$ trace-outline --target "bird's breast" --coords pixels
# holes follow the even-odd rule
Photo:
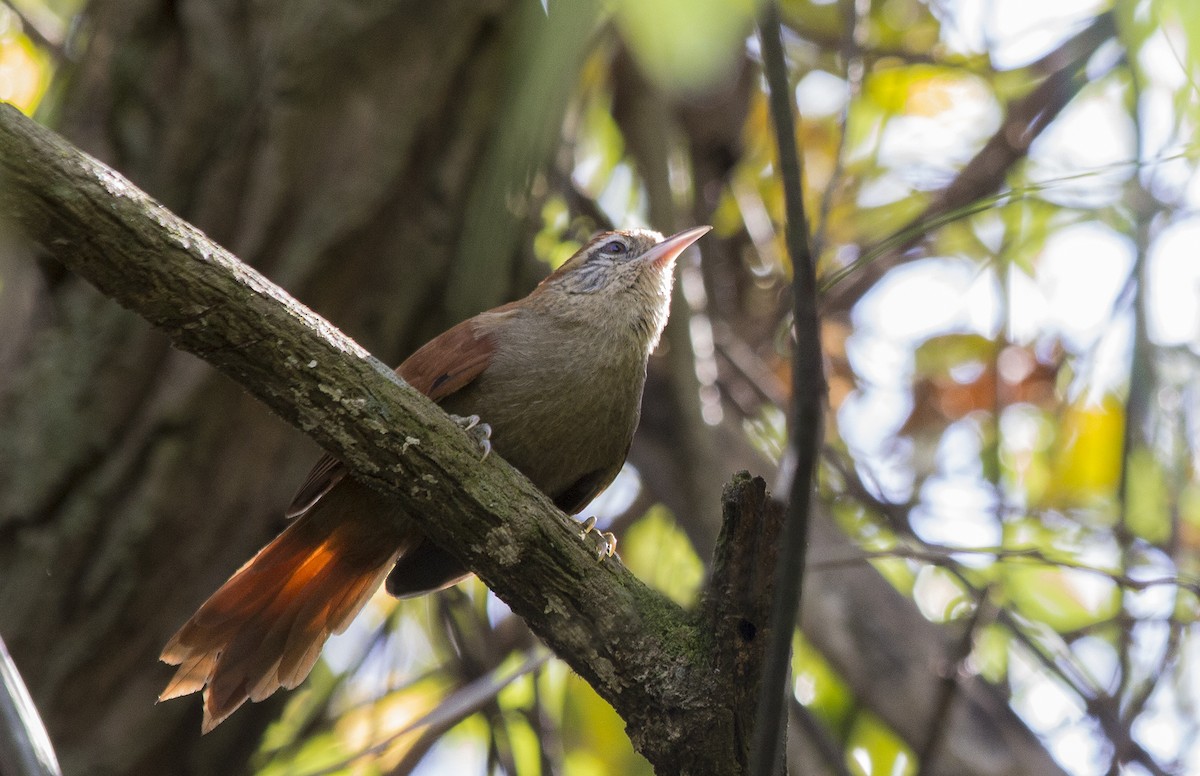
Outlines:
[[[630,340],[583,329],[576,331],[548,330],[501,343],[490,366],[473,384],[443,401],[443,408],[455,414],[477,414],[492,427],[492,447],[541,489],[552,497],[567,490],[581,478],[601,470],[612,477],[622,464],[638,420],[645,375],[645,354]]]

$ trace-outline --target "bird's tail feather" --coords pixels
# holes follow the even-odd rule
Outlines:
[[[294,688],[309,674],[328,636],[343,631],[369,599],[405,547],[406,538],[396,525],[386,520],[344,516],[319,507],[303,515],[234,574],[166,644],[160,659],[180,668],[159,697],[160,701],[204,690],[204,732],[210,731],[247,700],[260,701],[280,688]]]

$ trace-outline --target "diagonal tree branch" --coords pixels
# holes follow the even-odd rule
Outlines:
[[[523,477],[496,456],[480,463],[476,447],[444,413],[338,330],[112,171],[6,105],[0,105],[0,229],[10,228],[167,333],[177,347],[200,356],[347,463],[358,478],[395,499],[429,536],[465,562],[625,719],[633,744],[663,773],[736,774],[727,678],[713,675],[708,657],[711,635],[694,628],[686,612],[642,584],[617,561],[597,562],[593,551],[578,539],[578,527]]]

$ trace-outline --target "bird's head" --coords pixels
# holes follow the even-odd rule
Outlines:
[[[605,320],[618,326],[629,325],[652,349],[656,344],[668,317],[675,259],[690,245],[710,230],[708,225],[686,230],[667,238],[654,231],[643,229],[600,232],[541,283],[539,291],[552,296],[576,309],[603,312]]]

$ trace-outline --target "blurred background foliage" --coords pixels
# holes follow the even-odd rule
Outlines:
[[[975,675],[993,684],[1067,773],[1200,773],[1200,282],[1197,153],[1200,4],[1187,0],[1032,2],[977,0],[787,0],[782,6],[820,274],[830,395],[819,499],[858,549],[842,557],[811,557],[810,575],[870,565],[963,648],[939,666],[922,666],[929,682]],[[527,17],[510,79],[515,117],[561,100],[566,119],[546,129],[506,118],[479,197],[506,200],[511,221],[529,220],[536,259],[555,267],[598,227],[648,223],[664,231],[706,220],[717,228],[682,270],[681,304],[655,370],[683,369],[696,410],[695,430],[672,430],[687,449],[707,434],[718,480],[734,468],[715,428],[730,428],[758,454],[757,471],[769,476],[786,440],[788,262],[782,239],[782,194],[760,73],[752,0],[617,0],[601,5],[525,0],[512,10]],[[252,767],[259,774],[393,773],[646,774],[612,711],[536,642],[477,581],[426,601],[374,600],[264,735]],[[909,739],[839,674],[838,659],[796,633],[793,716],[816,729],[823,773],[917,775],[937,752]],[[592,510],[619,532],[622,559],[635,573],[685,606],[698,601],[709,556],[695,517],[663,498],[636,459]],[[78,3],[7,0],[0,7],[0,97],[34,116],[53,117],[56,68],[66,68],[88,36],[73,33]],[[458,255],[484,255],[478,240],[494,239],[497,222],[481,216]]]

